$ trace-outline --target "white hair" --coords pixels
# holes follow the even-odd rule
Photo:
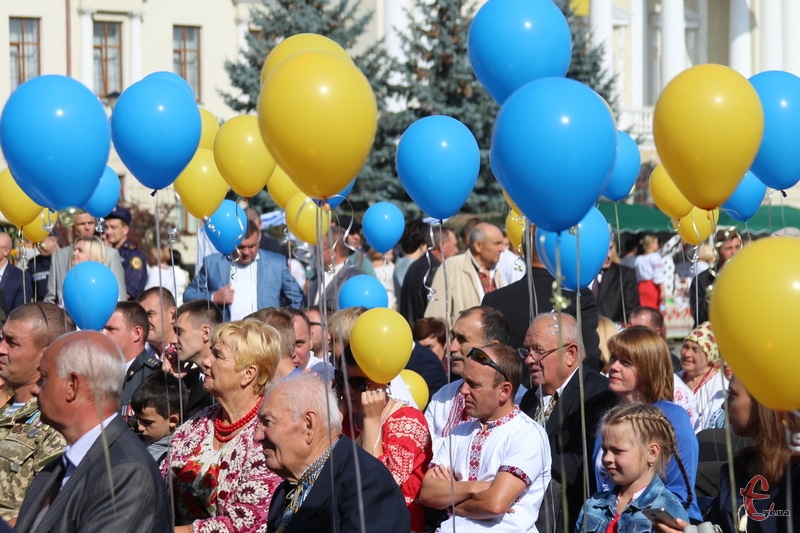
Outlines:
[[[342,425],[341,413],[338,408],[338,402],[332,388],[315,373],[303,373],[295,375],[291,375],[271,385],[267,390],[267,396],[280,392],[283,396],[283,403],[293,420],[298,420],[306,411],[313,411],[319,414],[324,421],[327,413],[327,426],[341,433]]]
[[[120,349],[111,343],[93,343],[91,339],[79,332],[66,333],[60,338],[66,341],[59,351],[56,362],[56,370],[59,377],[65,379],[74,373],[86,379],[89,384],[92,395],[102,401],[111,404],[118,405],[120,401],[126,369],[126,361]]]

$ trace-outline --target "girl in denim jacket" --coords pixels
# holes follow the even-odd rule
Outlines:
[[[611,490],[595,493],[586,503],[580,513],[575,532],[628,533],[652,531],[654,525],[641,511],[648,508],[664,509],[673,517],[688,521],[688,515],[679,499],[667,489],[659,476],[672,455],[675,456],[688,488],[689,481],[682,463],[677,455],[675,436],[672,426],[660,409],[651,405],[635,403],[626,403],[612,409],[604,418],[601,426],[602,450],[602,462],[615,485]]]

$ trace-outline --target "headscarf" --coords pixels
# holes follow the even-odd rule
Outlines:
[[[709,363],[714,366],[719,366],[721,362],[719,351],[711,326],[710,322],[707,321],[700,324],[693,329],[685,339],[687,341],[692,341],[698,344],[701,349],[704,353]]]

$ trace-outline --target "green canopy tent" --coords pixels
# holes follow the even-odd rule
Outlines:
[[[762,205],[753,216],[745,223],[736,220],[722,210],[720,214],[719,225],[726,226],[734,226],[741,232],[747,232],[757,234],[769,234],[782,228],[789,227],[800,228],[800,209],[785,206],[767,205]]]
[[[597,206],[608,222],[612,230],[624,233],[639,233],[643,232],[660,233],[673,231],[670,219],[657,208],[639,204],[629,204],[620,202],[600,201]],[[619,227],[617,227],[617,212],[619,217]]]

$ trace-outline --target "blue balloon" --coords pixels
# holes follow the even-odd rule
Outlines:
[[[607,221],[597,208],[593,206],[577,226],[577,235],[572,231],[550,232],[537,227],[536,234],[536,247],[539,255],[548,270],[552,275],[557,277],[556,258],[557,249],[560,256],[560,264],[564,287],[573,291],[587,287],[600,271],[608,253],[610,242],[610,233]],[[578,276],[578,267],[580,267],[580,276]],[[578,236],[580,240],[578,251]]]
[[[114,145],[121,159],[138,181],[147,187],[158,190],[170,185],[184,169],[192,158],[199,144],[201,133],[201,116],[198,106],[190,94],[178,84],[166,79],[146,78],[127,88],[120,96],[115,106],[111,119],[111,131]]]
[[[403,134],[398,144],[396,156],[396,166],[399,178],[410,197],[425,213],[434,218],[443,220],[452,216],[460,210],[475,185],[480,168],[480,152],[477,141],[469,129],[456,119],[441,115],[434,115],[417,120]]]
[[[219,207],[209,218],[206,223],[206,232],[210,240],[219,252],[226,255],[231,254],[235,251],[239,243],[243,240],[247,227],[247,218],[243,209],[232,200],[225,199]]]
[[[568,22],[561,11],[552,0],[489,0],[477,12],[470,26],[468,36],[468,54],[474,73],[490,95],[501,105],[515,91],[527,83],[545,77],[562,77],[566,75],[571,59],[572,38]]]
[[[613,169],[612,175],[602,193],[608,199],[614,201],[620,200],[628,196],[635,183],[640,171],[641,163],[641,157],[637,143],[625,131],[617,130],[617,146],[615,163]]]
[[[161,79],[173,82],[180,86],[190,94],[195,101],[196,99],[193,89],[185,79],[179,75],[168,71],[157,71],[147,75],[144,79]]]
[[[405,225],[405,221],[402,212],[394,204],[387,202],[377,202],[368,208],[365,213],[362,220],[363,233],[370,246],[375,250],[381,253],[386,253],[394,247],[403,235]]]
[[[752,171],[747,171],[744,177],[731,196],[731,197],[719,207],[733,218],[740,221],[747,221],[755,214],[763,201],[767,191],[767,188]]]
[[[114,312],[119,294],[119,286],[116,278],[110,269],[102,263],[91,261],[87,261],[75,265],[66,275],[63,282],[63,290],[64,307],[77,326],[83,330],[102,330]]]
[[[495,122],[490,158],[491,167],[500,184],[528,219],[542,229],[555,232],[565,230],[578,223],[598,199],[613,171],[617,144],[615,122],[608,107],[601,97],[582,83],[567,78],[546,78],[529,83],[514,93],[502,107]]]
[[[751,76],[750,81],[758,94],[764,113],[764,132],[759,150],[750,168],[755,175],[767,186],[777,190],[789,189],[800,180],[800,152],[797,148],[797,140],[800,136],[800,77],[785,71],[768,71]]]
[[[318,199],[314,199],[314,202],[320,207],[326,203],[328,204],[331,209],[334,209],[343,203],[343,202],[352,190],[355,184],[355,178],[342,191],[331,197],[327,198],[323,200]]]
[[[121,188],[119,177],[111,167],[107,166],[102,175],[96,188],[87,202],[83,205],[83,209],[94,217],[99,218],[104,217],[113,211],[119,199]]]
[[[19,86],[8,99],[0,117],[0,145],[12,175],[22,190],[34,201],[43,206],[58,209],[84,205],[94,191],[106,165],[110,148],[110,132],[105,112],[99,99],[84,85],[69,77],[58,75],[44,75],[32,79]]]
[[[374,277],[369,275],[357,275],[344,282],[339,291],[338,300],[339,309],[362,306],[368,309],[386,307],[388,307],[388,294],[386,289],[380,281]]]

